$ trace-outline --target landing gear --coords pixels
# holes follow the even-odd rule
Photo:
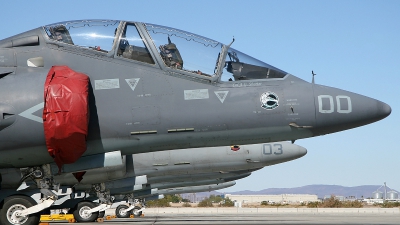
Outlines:
[[[134,217],[139,217],[143,214],[142,213],[141,207],[137,206],[136,206],[131,210],[127,211],[128,208],[131,208],[126,205],[119,205],[116,209],[116,216],[119,218],[128,218],[131,216],[129,215],[134,215]]]
[[[115,213],[118,218],[129,218],[131,214],[132,215],[135,217],[139,217],[141,216],[143,211],[145,208],[145,203],[143,199],[134,199],[132,194],[128,194],[127,196],[126,194],[127,201],[129,204],[129,206],[125,205],[126,204],[119,205],[116,209]]]
[[[129,207],[125,205],[119,205],[116,209],[116,216],[119,218],[129,218],[131,213],[131,211],[127,211],[125,210],[129,208]]]
[[[95,192],[100,204],[96,207],[92,208],[88,213],[96,213],[101,215],[102,214],[103,216],[99,216],[99,218],[102,218],[104,216],[105,212],[107,209],[111,208],[112,202],[114,199],[115,198],[111,196],[109,190],[106,190],[105,188],[105,184],[103,183],[99,183],[101,184],[96,184],[92,185],[92,190]]]
[[[105,185],[106,184],[103,183],[99,184],[93,184],[92,189],[96,194],[100,202],[100,204],[98,205],[92,202],[81,202],[77,204],[76,209],[73,210],[73,214],[75,218],[78,222],[87,222],[102,221],[103,218],[106,210],[111,207],[113,198],[110,196],[109,191],[105,189]]]
[[[73,212],[74,218],[79,222],[94,222],[99,216],[99,212],[90,212],[90,210],[96,207],[96,204],[92,202],[79,202],[75,210]]]
[[[142,211],[143,209],[138,206],[134,206],[136,207],[132,210],[132,214],[136,217],[140,217],[142,215]]]
[[[23,225],[37,225],[39,222],[39,216],[37,213],[28,215],[21,216],[19,215],[21,211],[25,210],[37,204],[34,200],[30,198],[25,196],[12,196],[5,199],[3,207],[0,211],[0,224],[5,225],[16,225],[14,224]]]
[[[8,221],[12,224],[20,224],[27,221],[21,218],[26,218],[30,216],[48,208],[57,200],[59,194],[63,193],[59,188],[59,184],[54,183],[53,177],[51,173],[51,167],[48,163],[39,167],[25,168],[21,170],[23,176],[20,181],[20,185],[17,191],[23,191],[29,187],[25,182],[29,177],[34,181],[39,190],[39,200],[35,202],[30,198],[23,198],[30,202],[29,206],[23,204],[19,205],[12,210],[7,212],[13,214],[7,214]],[[14,198],[17,196],[10,196],[9,199],[10,202],[14,202],[14,199],[18,202],[22,200]],[[66,194],[73,193],[70,188]],[[18,223],[19,218],[22,222]]]

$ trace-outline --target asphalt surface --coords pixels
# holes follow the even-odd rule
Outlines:
[[[308,214],[284,213],[277,214],[270,214],[264,215],[254,214],[232,215],[226,215],[220,214],[216,215],[208,214],[196,214],[188,215],[182,214],[166,215],[148,216],[137,218],[127,218],[129,219],[116,218],[109,220],[104,220],[103,224],[108,225],[130,224],[141,225],[182,225],[191,224],[195,225],[228,224],[248,224],[252,225],[271,224],[358,224],[400,224],[400,214],[347,214],[340,213]],[[52,222],[51,225],[70,224],[65,222]],[[96,222],[94,223],[83,223],[86,224],[100,224]]]

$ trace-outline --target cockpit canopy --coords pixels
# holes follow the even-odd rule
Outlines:
[[[256,59],[219,42],[194,34],[173,28],[152,24],[146,24],[113,20],[83,20],[65,22],[43,26],[49,40],[102,52],[108,54],[113,54],[109,57],[118,57],[150,64],[155,64],[154,56],[161,58],[165,65],[166,69],[184,73],[188,73],[208,79],[223,81],[230,81],[260,79],[283,78],[287,73],[270,65]],[[151,49],[158,51],[151,54]]]
[[[207,38],[183,31],[177,29],[151,24],[144,24],[154,44],[159,51],[163,59],[164,63],[168,66],[199,74],[211,76],[215,74],[215,68],[219,53],[220,53],[223,45],[220,43]],[[177,64],[183,64],[178,66],[173,62],[170,61],[181,61]],[[167,50],[169,46],[173,46],[174,50]],[[169,56],[165,51],[171,52]]]
[[[92,20],[88,21],[84,20],[85,21],[74,21],[66,22],[55,24],[45,26],[44,28],[49,38],[53,40],[85,48],[90,48],[99,51],[108,52],[112,50],[116,32],[119,25],[120,21],[110,20]]]
[[[224,67],[225,69],[222,75],[222,80],[226,80],[223,78],[227,78],[230,82],[232,78],[228,78],[231,74],[234,78],[234,80],[243,80],[262,79],[279,78],[283,78],[287,73],[283,71],[269,65],[232,48],[229,48],[227,53]]]

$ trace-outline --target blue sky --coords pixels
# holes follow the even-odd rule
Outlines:
[[[399,138],[400,102],[397,98],[400,92],[400,1],[284,1],[265,1],[211,0],[191,1],[185,0],[163,1],[101,1],[27,1],[16,0],[2,2],[0,39],[44,25],[62,21],[82,19],[116,19],[145,22],[164,25],[188,31],[225,43],[231,42],[233,35],[236,40],[232,47],[310,82],[312,69],[316,74],[316,83],[347,90],[381,100],[392,107],[392,114],[386,119],[363,127],[328,135],[295,141],[308,149],[308,154],[303,158],[290,162],[265,168],[249,177],[238,181],[236,185],[223,191],[258,190],[274,187],[295,187],[313,184],[332,184],[348,186],[354,186],[370,184],[379,185],[386,181],[389,187],[400,190],[400,181],[398,173],[400,163]]]

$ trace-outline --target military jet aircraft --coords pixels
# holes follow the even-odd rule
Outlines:
[[[98,211],[103,211],[111,206],[111,204],[101,204],[97,206],[90,201],[81,199],[90,197],[85,193],[80,193],[91,189],[92,184],[105,183],[105,189],[110,190],[110,195],[121,195],[133,206],[123,211],[124,208],[118,208],[117,212],[124,215],[135,208],[134,203],[136,199],[145,198],[161,194],[167,193],[169,189],[192,187],[225,183],[249,176],[253,171],[268,166],[293,160],[303,156],[308,152],[305,148],[288,142],[279,142],[262,144],[188,149],[136,154],[123,157],[123,167],[117,167],[112,170],[104,168],[89,170],[78,184],[76,178],[71,174],[67,173],[54,176],[55,181],[69,187],[74,186],[75,194],[73,199],[68,192],[54,203],[56,208],[71,208],[78,222],[90,222],[97,217]],[[16,191],[19,185],[21,173],[19,169],[11,168],[7,169],[0,169],[0,173],[3,174],[4,181],[1,186],[2,190],[8,189],[7,195],[22,194],[35,198],[36,190]],[[81,163],[86,163],[86,160],[82,161],[78,160],[76,163],[69,165],[79,169]],[[114,180],[119,174],[125,174],[121,179]],[[34,200],[40,203],[40,197]],[[52,167],[58,167],[53,162]]]
[[[34,178],[43,195],[43,200],[39,205],[14,212],[16,216],[21,217],[36,213],[54,203],[57,198],[58,188],[48,164],[55,161],[59,168],[58,173],[81,171],[73,168],[66,169],[63,165],[73,163],[83,156],[101,161],[111,157],[111,164],[95,163],[86,165],[86,169],[121,165],[122,155],[186,148],[239,145],[308,138],[362,126],[382,119],[390,114],[391,108],[383,102],[343,90],[307,82],[284,71],[245,54],[227,45],[199,35],[169,27],[146,23],[111,20],[80,20],[56,23],[41,27],[1,40],[0,47],[0,168],[26,168],[22,178]],[[3,205],[17,205],[27,202],[17,196],[6,198]]]

